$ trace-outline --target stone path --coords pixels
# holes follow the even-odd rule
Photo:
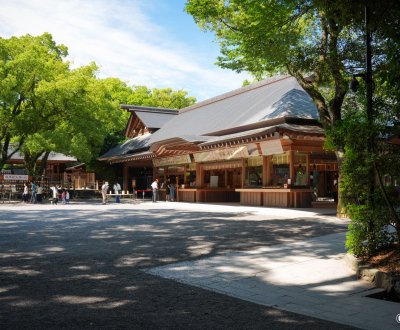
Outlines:
[[[191,262],[183,262],[149,269],[148,273],[210,290],[259,304],[348,325],[368,329],[400,329],[400,323],[396,323],[396,317],[400,312],[400,304],[364,297],[377,291],[369,283],[356,279],[354,272],[350,270],[343,258],[345,254],[344,245],[345,233],[339,233],[310,239],[300,242],[270,246],[244,252],[237,252]]]

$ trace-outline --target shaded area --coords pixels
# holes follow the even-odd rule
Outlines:
[[[96,327],[117,329],[126,328],[278,328],[339,328],[335,324],[254,304],[147,274],[141,269],[182,261],[186,261],[269,245],[343,231],[343,227],[324,221],[323,217],[309,217],[290,219],[283,217],[268,217],[247,212],[230,213],[161,209],[122,207],[117,209],[95,210],[82,207],[71,209],[0,210],[0,324],[5,328],[77,328]]]

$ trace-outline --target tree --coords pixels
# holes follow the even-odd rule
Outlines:
[[[195,103],[196,99],[193,97],[188,96],[186,91],[182,90],[175,91],[170,88],[159,89],[157,88],[150,89],[145,86],[132,86],[133,91],[127,100],[127,103],[142,106],[147,106],[163,108],[180,109],[188,106]]]
[[[24,126],[24,121],[20,119],[29,116],[36,118],[37,114],[34,108],[35,92],[38,85],[41,81],[50,81],[60,74],[68,69],[68,63],[64,63],[61,59],[67,55],[67,48],[62,45],[56,45],[49,34],[44,34],[37,37],[27,35],[20,38],[13,37],[9,39],[0,38],[0,54],[1,58],[0,65],[0,121],[1,125],[0,136],[0,169],[13,154],[9,152],[10,142],[14,143],[13,153],[17,152],[21,147],[25,141],[26,135],[24,131],[33,131],[35,127],[36,121],[31,122],[33,125]]]
[[[372,113],[367,106],[366,98],[359,95],[356,103],[348,99],[349,91],[349,83],[353,75],[365,77],[365,66],[366,56],[364,38],[366,32],[365,19],[365,9],[372,13],[368,28],[374,35],[372,42],[374,54],[373,63],[376,91],[381,89],[381,96],[386,104],[386,119],[390,118],[389,122],[398,127],[399,119],[398,115],[399,93],[399,28],[400,2],[391,0],[358,2],[317,0],[273,1],[237,0],[187,0],[186,11],[192,15],[202,29],[214,31],[221,47],[221,55],[217,63],[222,67],[238,71],[248,71],[258,78],[278,73],[288,73],[296,78],[299,83],[312,98],[318,110],[320,120],[337,155],[340,176],[346,151],[350,153],[349,160],[362,156],[364,169],[367,178],[374,178],[376,173],[376,164],[379,158],[378,137],[382,135],[381,124],[384,119],[384,114]],[[362,203],[372,212],[378,206],[379,197],[375,197],[374,181],[369,179],[362,185],[358,185]],[[363,126],[367,121],[367,128],[356,130],[359,134],[363,133],[362,139],[365,149],[356,148],[346,136],[347,129],[357,123],[359,127]],[[372,235],[381,229],[378,225],[374,227],[372,215],[363,228]],[[338,212],[342,212],[343,192],[340,188]],[[356,117],[353,110],[349,103],[360,112]],[[361,84],[365,87],[365,81],[361,80]],[[355,173],[348,171],[349,176]]]
[[[276,73],[288,73],[294,76],[313,99],[318,109],[321,121],[325,128],[329,128],[342,118],[341,107],[348,89],[348,83],[352,74],[364,68],[365,53],[363,43],[364,4],[358,2],[338,1],[333,2],[321,0],[301,1],[205,0],[188,0],[186,6],[187,12],[192,15],[201,28],[214,31],[220,44],[222,56],[218,57],[218,66],[238,71],[247,71],[259,78]],[[387,21],[398,20],[399,4],[390,0],[385,4],[367,1],[376,13],[374,17],[383,18]],[[387,27],[385,22],[374,20],[372,24],[373,29]],[[378,17],[384,8],[386,14]],[[385,10],[391,5],[390,14]],[[312,73],[312,80],[306,77]],[[375,65],[380,65],[379,59]],[[386,38],[389,33],[384,33]]]

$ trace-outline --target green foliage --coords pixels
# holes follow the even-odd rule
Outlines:
[[[151,90],[145,86],[134,86],[132,92],[127,99],[127,103],[142,106],[146,106],[162,108],[180,109],[186,107],[195,103],[196,99],[188,96],[186,91],[181,90],[175,91],[170,88],[159,89],[155,88]]]
[[[2,126],[0,133],[0,167],[1,169],[9,158],[9,146],[11,142],[23,151],[30,174],[35,175],[37,159],[47,152],[53,151],[76,157],[79,161],[88,163],[97,158],[104,147],[105,137],[114,137],[105,142],[109,145],[119,143],[124,139],[123,132],[130,114],[120,109],[120,105],[128,103],[158,107],[182,108],[194,103],[195,99],[187,96],[186,91],[174,91],[170,88],[150,90],[143,86],[133,88],[116,78],[99,79],[96,77],[98,69],[95,62],[72,70],[66,60],[67,48],[54,42],[50,34],[46,33],[40,36],[34,37],[29,35],[7,39],[0,38],[0,122]]]
[[[394,242],[394,236],[383,229],[388,225],[388,219],[389,217],[387,208],[378,207],[376,208],[372,208],[368,205],[349,204],[347,208],[348,214],[352,220],[348,228],[348,232],[346,238],[346,247],[349,251],[351,253],[357,256],[369,256],[380,249],[387,247]]]
[[[358,256],[370,255],[379,249],[393,242],[393,237],[383,230],[386,225],[393,225],[398,231],[400,227],[390,210],[388,202],[396,209],[400,206],[400,200],[391,182],[381,188],[378,181],[386,176],[392,179],[398,176],[400,168],[400,159],[399,146],[389,146],[382,137],[387,135],[387,127],[382,123],[387,123],[386,111],[387,105],[382,101],[378,102],[380,97],[378,92],[375,101],[375,119],[373,125],[368,122],[363,103],[364,99],[362,94],[349,95],[344,104],[343,108],[344,118],[331,129],[327,131],[327,144],[336,148],[343,148],[345,156],[341,164],[341,178],[340,191],[347,215],[351,218],[351,222],[346,240],[346,249]],[[367,144],[372,138],[374,145],[372,149]],[[371,193],[371,181],[374,187]],[[388,200],[383,197],[386,192]],[[371,173],[375,180],[371,180]]]

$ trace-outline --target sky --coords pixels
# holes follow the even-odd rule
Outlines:
[[[93,61],[100,67],[99,78],[112,77],[119,78],[131,85],[142,85],[152,88],[171,88],[175,90],[186,90],[190,96],[196,97],[198,101],[213,97],[240,87],[245,79],[252,79],[245,73],[238,74],[232,71],[222,69],[215,65],[219,51],[219,47],[212,33],[206,33],[200,30],[191,16],[184,12],[185,0],[0,0],[0,37],[6,38],[28,34],[35,36],[47,32],[51,33],[56,43],[67,45],[69,53],[68,59],[72,62],[74,67],[86,65]]]

